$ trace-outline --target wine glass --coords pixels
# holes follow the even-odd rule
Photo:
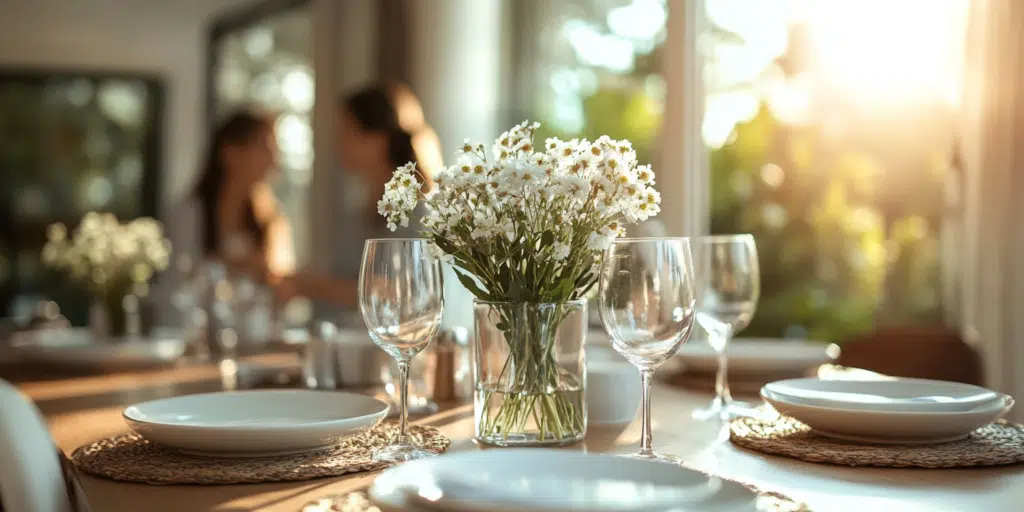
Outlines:
[[[433,452],[421,449],[412,443],[407,432],[409,367],[411,359],[426,347],[439,329],[443,310],[443,292],[442,271],[439,259],[432,254],[426,239],[372,239],[365,242],[358,287],[359,307],[370,336],[375,343],[397,361],[399,372],[400,400],[400,433],[396,443],[379,450],[373,455],[375,460],[385,462],[399,462],[435,456]]]
[[[729,392],[726,349],[731,338],[747,326],[754,315],[759,297],[759,265],[754,237],[748,234],[705,237],[701,239],[697,257],[698,273],[698,304],[697,321],[707,334],[708,341],[718,357],[718,370],[715,384],[716,396],[708,407],[694,411],[693,416],[700,420],[715,419],[727,420],[735,417],[757,415],[753,405],[733,400]]]
[[[606,253],[603,261],[599,287],[599,309],[604,327],[612,341],[613,348],[639,369],[642,379],[642,434],[640,451],[630,457],[664,462],[678,463],[678,458],[655,454],[652,449],[650,389],[655,369],[674,355],[690,335],[694,321],[695,297],[693,282],[693,265],[688,238],[625,238],[614,241]]]

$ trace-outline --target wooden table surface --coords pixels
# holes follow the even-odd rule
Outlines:
[[[851,468],[808,463],[792,459],[758,454],[731,445],[721,424],[692,421],[690,412],[711,399],[707,393],[682,390],[659,382],[653,393],[654,449],[682,457],[686,466],[789,495],[808,504],[815,511],[991,511],[1024,510],[1024,466],[983,469],[936,470]],[[215,367],[190,367],[170,370],[23,383],[18,386],[35,401],[46,417],[56,442],[68,455],[79,446],[106,436],[129,432],[119,413],[125,406],[142,400],[220,389],[219,373]],[[372,482],[375,472],[303,482],[213,486],[155,486],[123,483],[82,475],[83,486],[94,511],[231,511],[254,510],[297,512],[304,504],[330,494],[364,489]],[[473,428],[472,405],[456,405],[416,423],[434,425],[453,440],[450,452],[478,449],[470,440]],[[639,420],[621,430],[591,429],[585,442],[573,448],[594,452],[629,452],[637,450],[640,433]]]

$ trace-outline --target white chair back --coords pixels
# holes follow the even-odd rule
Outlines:
[[[8,382],[0,380],[0,497],[1,509],[7,512],[31,511],[36,512],[69,512],[73,510],[61,465],[58,450],[38,409]]]

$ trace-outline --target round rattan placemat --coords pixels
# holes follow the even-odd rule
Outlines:
[[[381,469],[388,465],[373,461],[371,457],[374,450],[388,445],[398,436],[397,424],[387,423],[347,438],[338,446],[324,450],[295,455],[258,458],[215,458],[190,456],[147,441],[137,434],[127,434],[104,439],[76,449],[71,457],[77,467],[88,473],[120,481],[160,485],[171,484],[232,484],[304,480]],[[411,426],[409,433],[418,445],[438,453],[445,452],[451,441],[433,427]]]
[[[1015,464],[1024,462],[1024,425],[999,421],[980,428],[963,440],[931,445],[867,445],[828,438],[813,432],[809,427],[790,417],[780,415],[774,419],[740,418],[730,423],[730,441],[736,445],[759,452],[791,457],[811,462],[853,466],[941,468],[980,467]]]

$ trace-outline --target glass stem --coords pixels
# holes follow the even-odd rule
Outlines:
[[[717,352],[718,366],[715,385],[716,397],[720,406],[724,409],[732,399],[729,388],[728,377],[728,365],[727,348],[728,344],[731,339],[731,329],[727,328],[722,333],[718,334],[721,338],[720,348]]]
[[[650,369],[641,369],[642,387],[642,429],[640,455],[653,455],[652,445],[650,392],[652,379],[654,371]]]
[[[400,428],[397,445],[410,445],[407,433],[408,411],[408,387],[409,365],[408,361],[400,360],[398,362],[400,386]]]

